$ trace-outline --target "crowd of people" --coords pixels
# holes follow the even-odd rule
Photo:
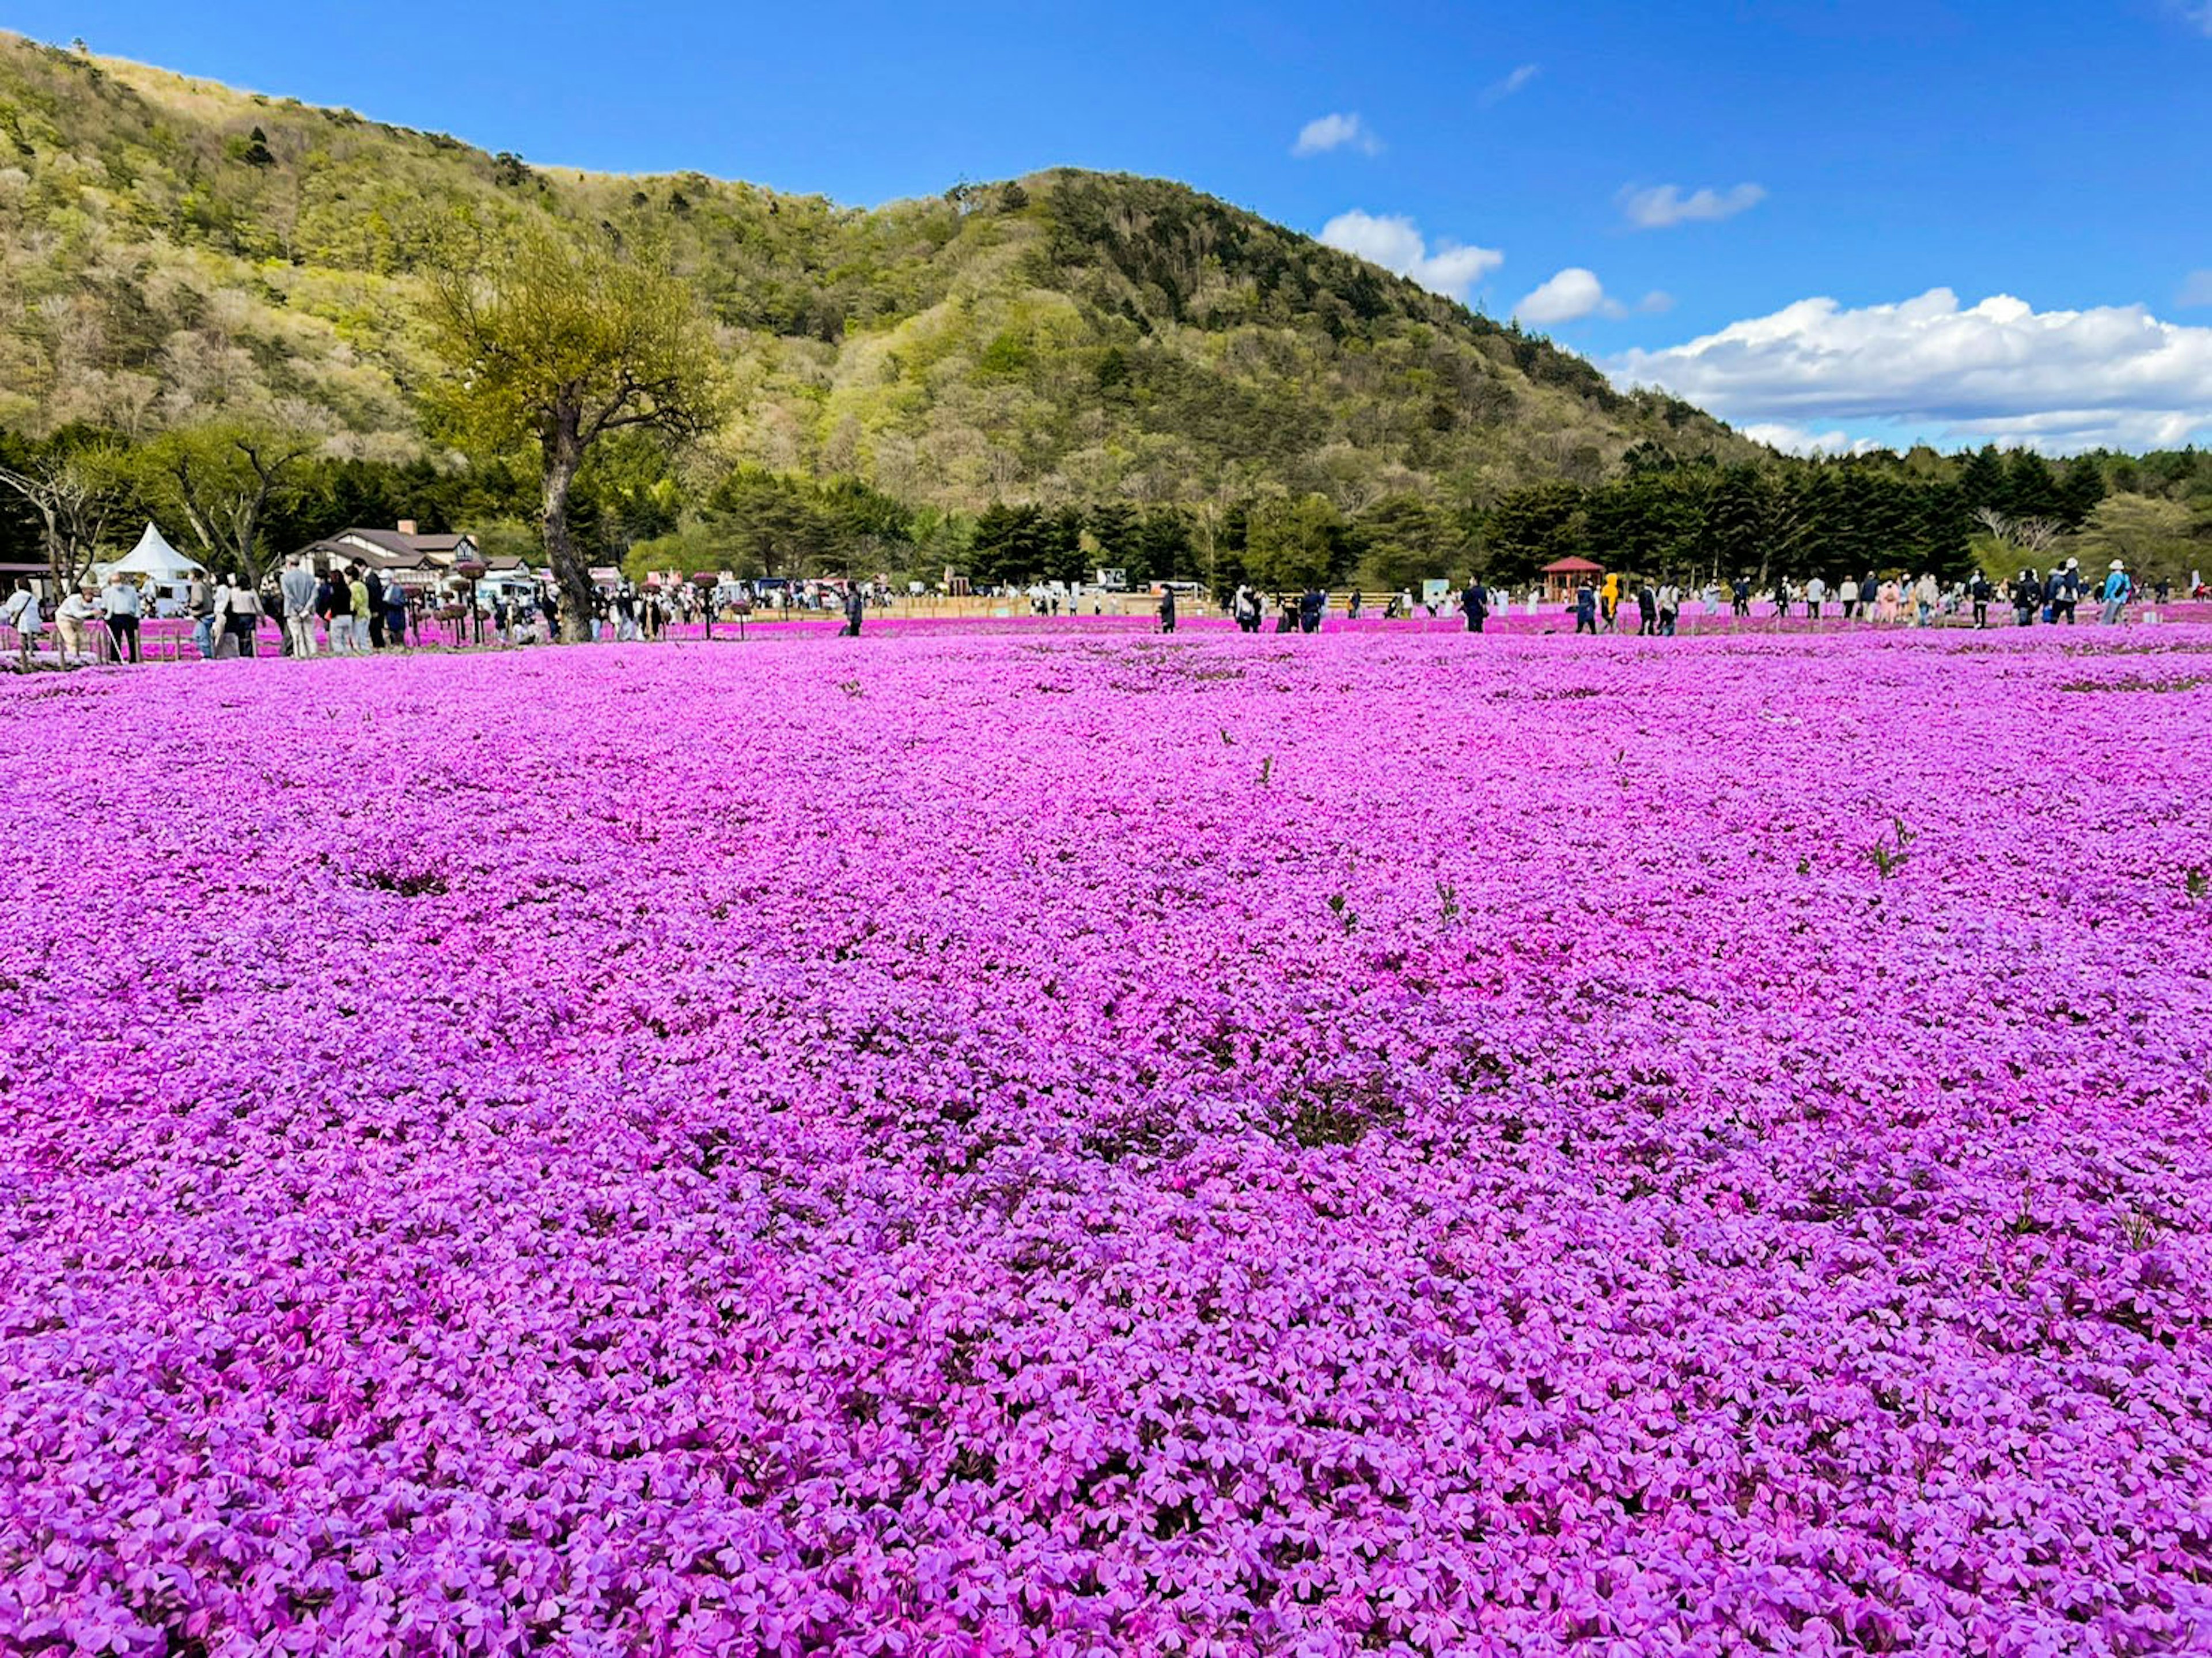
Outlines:
[[[1576,633],[1673,636],[1688,604],[1710,618],[1753,619],[1756,606],[1770,617],[1924,627],[1958,620],[1986,629],[1993,609],[2008,610],[2015,625],[2073,624],[2085,605],[2110,626],[2139,598],[2170,603],[2174,587],[2165,579],[2142,591],[2119,559],[2096,580],[2069,558],[2044,572],[2027,567],[2002,583],[1981,573],[1947,583],[1931,574],[1788,580],[1755,594],[1749,577],[1706,581],[1692,592],[1674,579],[1581,578],[1565,604]],[[507,581],[444,592],[386,579],[368,564],[322,567],[296,556],[258,586],[236,579],[191,583],[182,604],[200,659],[256,655],[264,619],[275,623],[284,656],[352,655],[424,644],[432,622],[445,623],[454,641],[525,646],[559,637],[562,599],[550,583]],[[59,664],[142,660],[141,619],[149,612],[146,592],[131,578],[115,575],[75,588],[49,614],[37,588],[22,578],[0,604],[0,623],[14,631],[21,665],[43,648],[50,621]],[[696,624],[750,614],[753,594],[740,583],[635,583],[624,580],[595,590],[585,629],[592,639],[656,640],[673,623]],[[1315,634],[1333,610],[1355,623],[1365,613],[1365,597],[1356,590],[1338,599],[1319,586],[1273,594],[1248,581],[1236,587],[1227,611],[1240,631]],[[1432,583],[1418,602],[1410,589],[1384,598],[1383,620],[1458,612],[1472,633],[1516,606],[1515,593],[1475,578],[1454,594]],[[890,602],[879,587],[854,581],[835,595],[846,635],[858,635],[869,607]],[[1179,590],[1169,585],[1155,601],[1161,629],[1176,630]],[[1535,616],[1547,601],[1529,592],[1525,611]],[[2203,594],[2202,580],[2192,580],[2191,597]]]

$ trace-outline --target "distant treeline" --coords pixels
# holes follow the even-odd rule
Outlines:
[[[1522,585],[1556,558],[1587,556],[1613,568],[1698,579],[1741,573],[1764,581],[1888,569],[1960,576],[1978,562],[1996,574],[2066,556],[2124,558],[2142,574],[2184,577],[2212,553],[2212,453],[2095,454],[2054,463],[2031,451],[1888,453],[1748,465],[1683,463],[1655,448],[1633,449],[1602,483],[1544,482],[1452,505],[1408,494],[1347,504],[1317,494],[1197,502],[997,502],[974,514],[905,503],[858,480],[698,466],[643,440],[609,441],[583,471],[572,507],[574,529],[595,562],[643,570],[729,568],[747,575],[888,574],[934,582],[952,569],[976,586],[1087,580],[1099,567],[1124,569],[1133,582],[1192,579],[1224,592],[1247,579],[1272,590],[1349,584],[1391,590],[1437,576]],[[295,460],[267,490],[253,530],[256,567],[344,528],[416,521],[425,531],[470,530],[490,552],[541,556],[534,525],[538,480],[530,465],[334,459],[309,452]],[[203,496],[186,510],[173,439],[137,444],[76,427],[40,440],[0,431],[0,475],[35,476],[69,455],[97,457],[103,550],[123,551],[147,519],[218,568],[239,563],[236,537],[220,531],[225,501]],[[0,489],[0,557],[27,564],[47,556],[42,520],[21,490]]]

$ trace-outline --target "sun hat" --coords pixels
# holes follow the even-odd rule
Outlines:
[[[2116,559],[2111,562],[2109,568],[2113,571],[2121,571],[2124,568],[2123,561]]]

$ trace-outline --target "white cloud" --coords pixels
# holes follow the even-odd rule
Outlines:
[[[1521,320],[1541,326],[1572,321],[1596,313],[1616,319],[1626,314],[1626,307],[1607,295],[1599,278],[1587,268],[1570,267],[1558,272],[1526,296],[1514,308],[1514,315]]]
[[[1648,292],[1638,303],[1635,308],[1641,314],[1662,314],[1672,310],[1675,303],[1674,296],[1663,291],[1656,289]]]
[[[1355,255],[1410,279],[1435,292],[1464,301],[1472,284],[1504,262],[1502,252],[1439,240],[1432,252],[1413,220],[1406,216],[1374,216],[1355,210],[1334,216],[1323,227],[1319,238],[1325,245]]]
[[[2212,307],[2212,269],[2201,269],[2192,272],[2185,279],[2177,298],[2178,306],[2189,308]]]
[[[1831,298],[1809,299],[1671,348],[1623,352],[1607,365],[1617,383],[1659,386],[1732,421],[1812,431],[1832,422],[1881,424],[1928,432],[1947,441],[2010,441],[2060,452],[2096,446],[2177,446],[2212,434],[2212,329],[2163,322],[2139,306],[2039,313],[2020,300],[2000,295],[1965,308],[1949,288],[1936,288],[1904,303],[1844,309]]]
[[[1840,428],[1816,434],[1808,428],[1786,422],[1752,422],[1738,428],[1747,437],[1781,450],[1801,455],[1838,455],[1864,453],[1882,446],[1879,440],[1869,438],[1853,439]]]
[[[1669,185],[1641,189],[1625,187],[1618,199],[1631,225],[1638,229],[1668,228],[1688,222],[1717,222],[1746,211],[1765,199],[1766,191],[1758,184],[1744,182],[1723,192],[1705,187],[1686,195],[1678,185]]]
[[[1531,63],[1519,65],[1504,77],[1484,90],[1480,100],[1485,106],[1495,105],[1527,87],[1540,73],[1540,65]]]
[[[1348,147],[1370,156],[1379,154],[1383,147],[1379,137],[1358,113],[1330,113],[1310,121],[1301,130],[1291,152],[1294,156],[1305,157],[1323,154]]]

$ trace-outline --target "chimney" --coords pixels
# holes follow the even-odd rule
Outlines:
[[[396,526],[398,534],[407,537],[412,537],[417,533],[417,521],[413,519],[399,519]]]

